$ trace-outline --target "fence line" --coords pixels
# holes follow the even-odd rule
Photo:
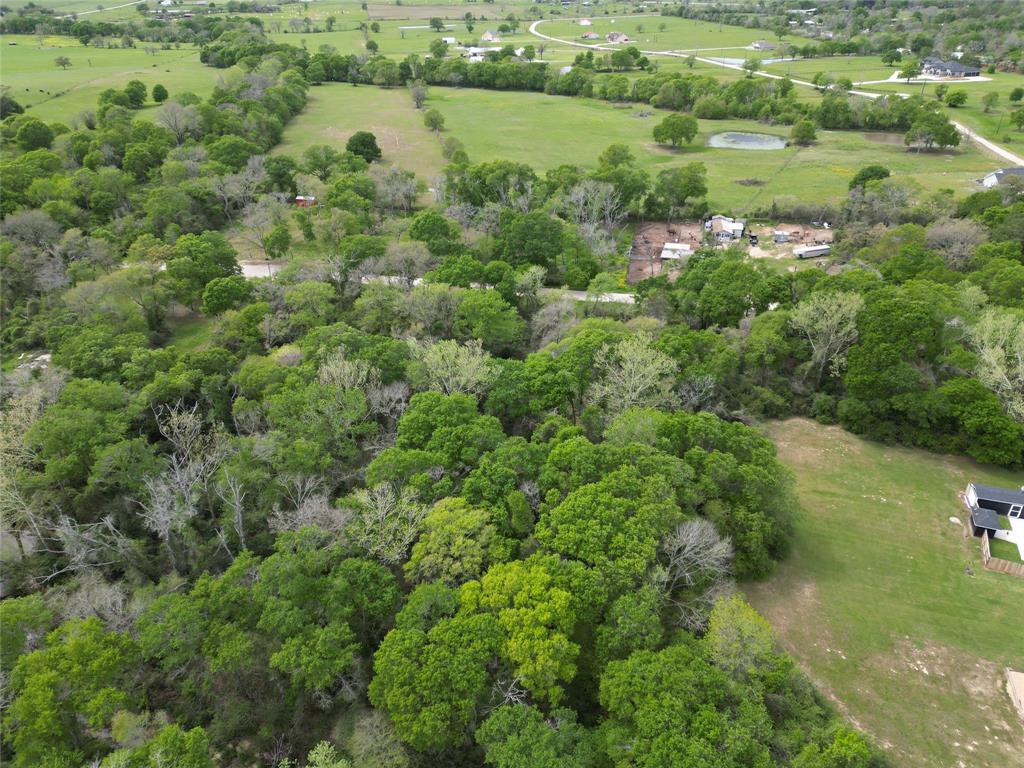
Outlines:
[[[1016,563],[1000,558],[992,558],[988,530],[983,532],[981,539],[981,549],[983,566],[988,570],[1012,575],[1024,578],[1024,563]]]

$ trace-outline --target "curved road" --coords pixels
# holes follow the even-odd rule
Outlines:
[[[976,143],[991,153],[1018,166],[1024,166],[1024,158],[983,137],[962,123],[951,120],[951,123],[961,135]],[[689,51],[656,51],[642,50],[643,55],[683,58],[693,55],[696,61],[738,71],[744,71],[742,66],[727,63],[714,59],[698,56],[694,52],[707,49],[693,49]],[[618,50],[616,46],[597,44],[586,44],[547,35],[538,31],[538,26],[548,20],[538,20],[531,24],[528,31],[536,37],[564,45],[595,50],[608,51]],[[880,98],[883,94],[851,89],[852,94],[872,99]],[[771,79],[785,79],[784,75],[758,71],[755,75]],[[794,84],[812,88],[818,88],[813,83],[799,79],[789,78]],[[902,98],[909,98],[909,94],[901,92],[893,92]],[[572,19],[561,19],[565,21]]]

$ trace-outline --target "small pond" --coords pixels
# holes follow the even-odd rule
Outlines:
[[[787,144],[786,140],[777,136],[759,133],[737,132],[724,132],[710,136],[707,141],[708,146],[716,148],[726,148],[748,150],[775,150],[785,148]]]

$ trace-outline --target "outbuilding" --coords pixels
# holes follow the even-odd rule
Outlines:
[[[978,537],[985,531],[998,538],[1006,538],[998,516],[1005,516],[1012,519],[1024,519],[1024,488],[1017,490],[979,484],[970,482],[964,494],[965,500],[971,512],[972,532]]]
[[[678,261],[682,264],[686,263],[692,254],[692,249],[690,245],[686,243],[672,242],[666,242],[663,246],[660,255],[660,260],[671,260]]]

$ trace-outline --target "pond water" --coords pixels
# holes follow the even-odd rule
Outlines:
[[[711,147],[750,150],[775,150],[785,148],[787,143],[785,139],[773,135],[743,132],[724,132],[710,136],[706,144]]]

